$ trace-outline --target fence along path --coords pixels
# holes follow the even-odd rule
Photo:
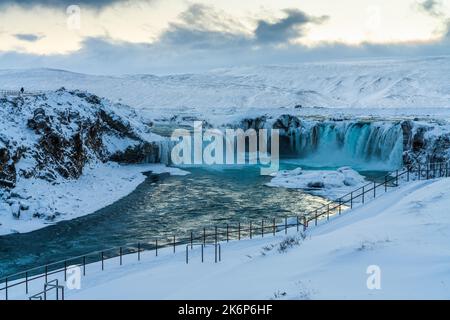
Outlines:
[[[66,282],[69,266],[80,266],[85,277],[88,264],[101,263],[101,271],[105,270],[105,261],[112,259],[118,259],[119,265],[122,265],[124,256],[136,255],[137,261],[140,261],[142,252],[152,252],[156,258],[162,249],[168,249],[174,253],[178,250],[183,250],[183,245],[193,250],[195,245],[200,245],[206,246],[214,244],[217,251],[218,242],[228,242],[232,240],[252,239],[254,237],[263,237],[269,234],[274,236],[281,231],[287,234],[289,228],[295,228],[299,232],[301,228],[304,232],[311,224],[316,226],[322,221],[328,221],[333,216],[337,216],[358,205],[363,205],[367,202],[387,192],[391,188],[396,187],[403,182],[408,182],[412,179],[416,180],[449,177],[449,162],[429,163],[425,165],[419,165],[416,169],[408,168],[401,171],[396,171],[380,177],[373,182],[367,184],[333,201],[330,201],[318,209],[291,217],[286,216],[282,219],[263,219],[259,221],[251,220],[234,224],[218,225],[197,231],[193,231],[177,236],[175,235],[169,238],[156,238],[94,252],[41,266],[11,275],[0,279],[0,293],[4,293],[2,298],[8,300],[11,288],[22,286],[26,294],[29,294],[30,283],[39,279],[43,280],[45,284],[49,282],[49,276],[63,275]]]
[[[46,91],[36,90],[32,91],[28,91],[24,90],[23,92],[20,90],[0,90],[0,96],[33,96],[40,95],[46,93]]]

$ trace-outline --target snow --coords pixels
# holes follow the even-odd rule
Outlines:
[[[82,176],[76,180],[61,180],[56,183],[52,183],[39,179],[19,179],[16,186],[12,192],[18,195],[16,202],[11,207],[2,201],[0,205],[0,235],[4,235],[17,232],[24,233],[42,228],[60,221],[72,219],[92,213],[117,201],[131,192],[146,179],[145,172],[151,172],[155,174],[169,173],[173,175],[184,175],[188,172],[175,168],[167,167],[161,164],[121,165],[109,161],[109,163],[94,163],[87,166]],[[56,217],[52,221],[34,218],[27,212],[37,212],[51,213]],[[15,218],[10,210],[18,210],[20,206],[26,206],[29,210],[21,210],[19,219]]]
[[[368,183],[363,176],[354,170],[348,167],[343,167],[336,170],[302,170],[302,168],[298,168],[293,170],[286,170],[277,172],[269,183],[265,184],[270,187],[278,187],[298,189],[302,189],[315,195],[323,196],[333,200],[363,186]]]
[[[53,90],[62,86],[73,89],[82,89],[132,106],[150,118],[156,120],[170,119],[173,114],[183,117],[204,119],[213,124],[234,123],[238,119],[266,114],[293,113],[313,116],[357,115],[363,117],[379,115],[388,115],[393,117],[403,115],[439,116],[445,114],[446,119],[450,119],[450,87],[448,79],[450,72],[450,56],[408,59],[385,59],[358,61],[315,63],[245,67],[213,70],[205,73],[160,76],[150,75],[95,76],[50,69],[14,70],[0,70],[0,89],[16,89],[23,86],[29,90]],[[302,105],[301,109],[294,109],[298,105]]]
[[[139,263],[135,255],[125,256],[122,268],[115,260],[107,260],[103,273],[99,264],[88,265],[86,277],[82,277],[81,290],[66,290],[67,299],[308,299],[448,299],[450,280],[448,269],[450,261],[450,251],[446,245],[450,236],[450,216],[446,213],[450,203],[450,179],[418,181],[405,184],[382,196],[339,217],[332,218],[330,222],[322,221],[317,227],[311,226],[303,236],[292,227],[287,236],[281,231],[274,237],[270,236],[222,243],[222,262],[214,264],[214,248],[210,246],[205,249],[205,263],[201,264],[199,248],[190,251],[190,263],[185,265],[185,247],[177,247],[177,254],[172,254],[172,248],[161,250],[157,258],[153,252],[144,252]],[[381,272],[380,290],[369,290],[366,284],[368,277],[367,271],[369,266],[378,266]],[[23,298],[23,288],[16,288],[10,297]]]

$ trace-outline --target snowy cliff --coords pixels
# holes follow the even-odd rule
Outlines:
[[[160,142],[162,138],[151,133],[150,128],[131,108],[102,99],[92,94],[81,91],[68,91],[63,88],[54,92],[32,95],[4,95],[0,97],[0,231],[11,216],[16,219],[31,218],[40,218],[49,221],[54,220],[64,206],[74,211],[84,209],[73,205],[76,201],[80,202],[85,189],[97,183],[97,191],[104,199],[91,199],[100,203],[111,200],[111,195],[124,186],[134,186],[143,179],[130,169],[125,173],[118,164],[145,163],[156,163],[160,161]],[[71,206],[55,205],[58,200],[52,200],[53,196],[60,200],[64,199],[67,203],[71,202]],[[74,201],[68,201],[69,188],[73,194]],[[103,194],[100,186],[107,188]],[[123,197],[125,188],[119,192]],[[89,181],[83,185],[82,179]]]

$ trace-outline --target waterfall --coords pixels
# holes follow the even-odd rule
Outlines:
[[[401,125],[397,123],[381,122],[370,122],[333,121],[328,122],[303,122],[301,127],[290,128],[287,133],[290,149],[280,151],[298,159],[306,165],[319,167],[328,166],[338,166],[347,165],[364,169],[371,169],[390,170],[398,168],[402,165],[403,143],[403,137]]]

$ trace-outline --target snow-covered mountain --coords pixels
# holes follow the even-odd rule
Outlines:
[[[371,109],[400,108],[404,110],[420,110],[424,108],[450,108],[450,56],[402,60],[375,60],[344,62],[310,63],[288,65],[232,68],[216,70],[205,73],[161,76],[147,75],[135,75],[115,77],[109,76],[95,76],[48,69],[18,70],[0,70],[0,89],[16,89],[22,87],[31,90],[53,90],[63,86],[72,89],[82,89],[116,101],[121,101],[135,108],[145,111],[154,119],[171,115],[187,115],[219,121],[238,115],[259,114],[280,109],[306,109],[314,107],[328,108]]]

